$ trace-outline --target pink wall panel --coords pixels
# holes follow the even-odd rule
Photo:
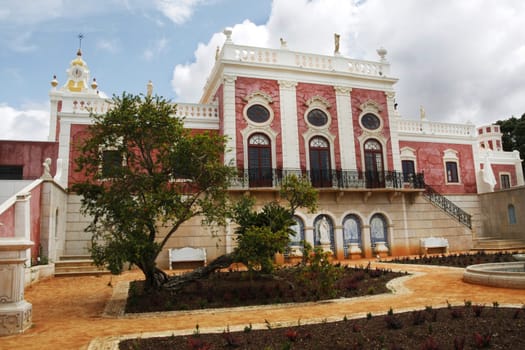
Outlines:
[[[424,172],[425,179],[425,183],[441,193],[446,194],[477,193],[476,180],[476,170],[473,158],[472,146],[468,145],[444,143],[399,141],[400,149],[404,147],[409,147],[415,150],[417,161],[417,172]],[[446,184],[445,177],[444,160],[443,162],[444,151],[448,149],[452,149],[458,152],[459,164],[458,172],[460,179],[460,183],[456,184]]]
[[[54,175],[56,171],[56,160],[58,156],[58,143],[56,142],[13,141],[0,141],[0,165],[23,165],[23,179],[37,179],[43,174],[43,168],[42,164],[46,158],[52,158],[51,170],[51,174]]]
[[[517,181],[516,170],[514,165],[495,164],[491,164],[497,183],[494,189],[497,190],[501,189],[500,176],[500,172],[505,173],[509,173],[510,175],[511,182],[511,186],[515,186],[517,185]]]
[[[68,183],[68,187],[75,183],[85,180],[85,176],[81,173],[76,171],[76,166],[74,161],[80,154],[78,147],[83,139],[87,137],[88,133],[87,131],[88,125],[84,125],[72,124],[70,131],[70,139],[69,160],[68,169],[69,167]]]
[[[38,257],[40,242],[40,236],[41,206],[41,201],[42,185],[39,185],[31,191],[30,206],[31,216],[30,220],[31,234],[31,241],[35,242],[31,250],[31,255],[33,262]]]
[[[276,151],[276,164],[278,168],[282,168],[283,161],[282,156],[281,120],[280,109],[280,95],[278,82],[274,80],[238,77],[235,83],[235,99],[236,121],[236,127],[237,133],[236,138],[237,160],[237,167],[244,168],[244,159],[243,138],[241,132],[249,125],[244,117],[243,111],[247,103],[244,98],[254,92],[260,91],[265,93],[272,97],[273,102],[271,105],[274,115],[274,119],[269,127],[277,134],[276,141],[277,145],[272,145]]]
[[[359,117],[362,113],[360,106],[364,103],[370,100],[378,103],[381,109],[379,113],[383,123],[383,128],[381,132],[382,135],[386,141],[386,160],[384,160],[385,170],[396,170],[400,171],[402,169],[394,169],[393,163],[390,130],[388,110],[386,97],[384,91],[357,89],[353,88],[351,92],[352,113],[354,133],[354,140],[356,152],[356,161],[358,170],[363,170],[363,157],[361,153],[361,146],[358,138],[364,133],[359,122]]]
[[[320,96],[327,100],[332,105],[328,112],[330,113],[331,121],[329,131],[332,135],[336,136],[333,145],[334,150],[335,168],[340,170],[341,166],[341,159],[339,141],[337,107],[334,86],[314,84],[300,83],[296,86],[297,106],[298,138],[299,144],[300,160],[301,168],[306,170],[306,154],[308,148],[304,140],[303,135],[309,128],[305,120],[305,114],[309,107],[304,103],[314,96]]]
[[[14,237],[14,218],[15,214],[14,205],[10,206],[7,210],[0,214],[0,237]]]

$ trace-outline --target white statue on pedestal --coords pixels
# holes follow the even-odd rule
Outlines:
[[[330,229],[329,224],[326,218],[327,217],[323,217],[320,222],[319,225],[319,234],[320,244],[323,245],[329,245],[330,243]]]

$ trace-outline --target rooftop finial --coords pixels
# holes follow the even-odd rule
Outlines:
[[[81,33],[78,34],[79,43],[79,47],[77,52],[77,56],[81,56],[81,46],[82,40],[84,37],[85,36]]]

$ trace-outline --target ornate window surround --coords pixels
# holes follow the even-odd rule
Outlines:
[[[368,140],[373,139],[380,143],[382,150],[382,154],[384,167],[384,171],[388,171],[387,149],[386,148],[387,143],[387,139],[385,139],[381,133],[371,132],[364,130],[363,134],[358,138],[361,155],[361,169],[364,170],[365,168],[365,152],[364,145]]]
[[[306,170],[310,170],[310,142],[312,138],[316,137],[320,137],[324,138],[328,141],[330,154],[330,163],[331,169],[335,169],[335,165],[334,144],[335,136],[330,133],[326,130],[321,131],[317,131],[309,129],[307,132],[303,133],[304,144],[305,148],[305,152]]]
[[[328,110],[332,107],[329,101],[325,98],[321,96],[316,95],[307,100],[304,104],[308,107],[305,111],[303,118],[304,118],[306,125],[313,129],[318,130],[328,130],[332,122],[332,117]],[[308,121],[308,115],[313,109],[318,109],[322,111],[326,114],[327,118],[327,123],[322,126],[316,126],[312,124]]]
[[[450,185],[457,185],[462,183],[461,178],[461,171],[459,159],[458,155],[458,151],[457,151],[453,149],[446,149],[443,153],[443,162],[444,176],[445,184]],[[448,179],[447,168],[446,164],[447,162],[451,162],[456,163],[457,175],[458,181],[456,182],[449,182]]]
[[[243,142],[243,158],[244,170],[248,169],[248,153],[249,141],[250,137],[256,134],[261,134],[267,137],[270,141],[271,152],[272,164],[272,168],[276,169],[276,145],[277,133],[270,128],[256,127],[248,127],[241,131]]]
[[[251,126],[266,126],[270,125],[273,121],[274,117],[274,111],[270,104],[273,104],[273,100],[270,95],[264,92],[258,90],[251,93],[242,99],[247,102],[243,109],[243,116],[247,123]],[[266,108],[269,112],[269,116],[268,120],[262,123],[258,123],[254,122],[248,118],[247,111],[252,105],[261,105]]]
[[[381,106],[376,101],[369,99],[359,106],[361,112],[358,118],[359,125],[363,131],[371,132],[375,133],[379,133],[383,130],[384,124],[383,118],[379,115],[382,110]],[[380,123],[379,127],[377,129],[371,130],[365,127],[362,123],[362,117],[367,114],[373,114],[379,119]]]

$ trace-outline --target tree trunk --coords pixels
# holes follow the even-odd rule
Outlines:
[[[155,267],[150,271],[146,271],[142,270],[145,276],[145,285],[144,285],[146,290],[151,289],[159,289],[168,281],[169,277],[163,270],[159,269]]]
[[[181,276],[174,276],[168,277],[168,280],[161,287],[173,291],[179,290],[188,283],[208,276],[217,270],[229,267],[232,263],[236,262],[234,260],[233,254],[229,253],[221,256],[211,262],[207,265],[196,269]]]

